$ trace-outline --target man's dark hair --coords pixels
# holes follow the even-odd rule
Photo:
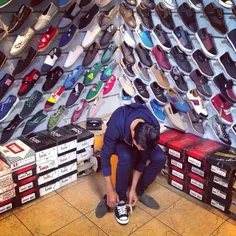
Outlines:
[[[156,127],[145,122],[140,122],[135,126],[134,131],[134,139],[138,145],[140,145],[144,150],[149,149],[147,150],[152,150],[156,145],[159,138],[160,132],[159,128]]]

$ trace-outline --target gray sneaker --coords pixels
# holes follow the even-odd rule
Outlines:
[[[187,112],[187,116],[189,120],[194,131],[198,133],[203,135],[205,133],[203,124],[203,120],[200,117],[196,112],[194,109],[192,109]]]
[[[97,218],[101,218],[108,212],[109,208],[106,203],[106,194],[103,198],[98,204],[95,211],[95,214]]]
[[[140,202],[141,202],[146,206],[152,209],[159,209],[160,207],[158,203],[151,197],[145,194],[142,194],[142,195],[138,197]]]
[[[171,44],[171,43],[165,31],[163,30],[161,25],[156,25],[153,30],[153,34],[156,39],[161,46],[164,50],[170,50],[172,45]]]

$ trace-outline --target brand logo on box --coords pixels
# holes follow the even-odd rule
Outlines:
[[[16,143],[13,143],[6,145],[6,148],[10,150],[12,153],[17,154],[24,151],[24,149],[17,144]]]
[[[33,137],[29,139],[31,140],[31,141],[37,144],[41,143],[41,141],[35,137]]]
[[[55,137],[61,137],[63,136],[55,131],[52,131],[50,134]]]

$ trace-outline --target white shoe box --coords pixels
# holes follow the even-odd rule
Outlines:
[[[60,187],[60,188],[64,186],[77,180],[78,176],[77,178],[77,170],[74,172],[70,173],[65,176],[61,177],[60,181],[59,179]]]
[[[40,186],[39,191],[40,197],[41,197],[54,191],[60,188],[60,183],[58,179],[57,179]]]
[[[69,163],[67,163],[63,166],[58,169],[58,174],[59,176],[57,177],[61,177],[66,175],[72,172],[77,171],[77,161],[76,160]]]
[[[87,147],[77,152],[77,162],[80,162],[85,160],[91,158],[91,155],[92,157],[94,151],[92,146],[88,146],[90,147]]]

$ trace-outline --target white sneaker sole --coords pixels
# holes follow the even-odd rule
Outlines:
[[[156,33],[152,32],[153,36],[157,41],[158,43],[162,48],[162,49],[166,51],[170,51],[172,49],[170,48],[169,48],[163,45],[155,34]]]
[[[233,5],[229,5],[224,3],[224,2],[220,0],[216,0],[218,3],[224,7],[229,9],[233,7]]]
[[[12,2],[12,0],[10,0],[10,1],[1,6],[0,7],[1,8],[3,8]]]
[[[228,35],[227,33],[226,37],[232,47],[236,54],[236,48],[228,36]]]
[[[233,77],[229,75],[227,71],[223,65],[220,60],[220,59],[219,57],[218,61],[220,65],[221,65],[225,72],[231,79],[235,81],[236,79],[236,78],[233,78]]]
[[[128,224],[129,220],[128,218],[126,221],[122,221],[120,220],[115,216],[116,219],[119,224],[124,225]]]
[[[172,32],[172,36],[174,37],[178,44],[180,48],[184,51],[188,53],[191,53],[194,49],[191,50],[184,47],[179,41],[174,32],[173,30]]]
[[[18,96],[15,102],[11,108],[8,112],[0,121],[1,122],[3,122],[9,115],[18,103],[19,101],[19,99]]]
[[[174,6],[169,4],[164,0],[163,2],[166,6],[167,8],[172,9],[172,10],[177,9],[177,5]]]
[[[188,1],[192,8],[194,8],[194,9],[199,11],[203,9],[202,8],[198,8],[197,6],[193,4],[191,0],[188,0]]]

